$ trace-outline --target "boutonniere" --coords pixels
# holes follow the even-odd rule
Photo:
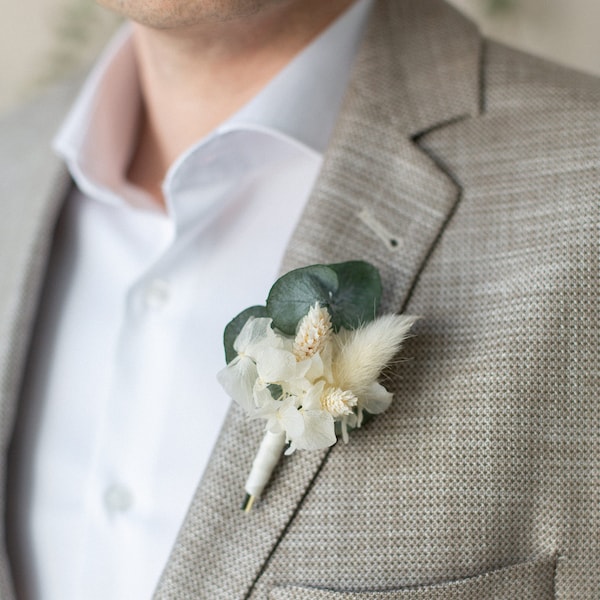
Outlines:
[[[347,443],[350,430],[360,427],[366,415],[376,415],[388,409],[393,395],[377,380],[382,371],[396,355],[416,318],[412,316],[389,314],[376,317],[381,297],[381,282],[378,270],[367,262],[355,261],[330,265],[315,265],[294,270],[279,278],[271,289],[265,306],[252,306],[234,318],[225,328],[224,341],[227,366],[217,375],[221,385],[250,418],[265,420],[265,434],[245,485],[246,497],[242,508],[247,511],[262,493],[280,457],[298,450],[316,450],[332,446],[340,436]]]

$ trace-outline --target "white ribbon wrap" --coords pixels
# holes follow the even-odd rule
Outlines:
[[[277,464],[283,453],[286,442],[285,433],[275,433],[267,432],[264,437],[252,465],[250,473],[246,483],[245,490],[248,495],[256,499],[260,497],[270,478]]]

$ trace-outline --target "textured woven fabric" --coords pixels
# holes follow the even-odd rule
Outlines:
[[[438,1],[387,1],[378,5],[321,178],[290,247],[283,270],[303,264],[365,258],[381,268],[386,292],[384,308],[423,316],[398,365],[387,377],[397,393],[394,407],[351,436],[349,445],[337,444],[319,466],[302,453],[284,461],[263,502],[245,522],[228,509],[251,461],[256,437],[232,436],[223,455],[216,453],[215,474],[206,476],[158,593],[157,598],[268,598],[274,587],[286,585],[350,592],[399,590],[468,578],[540,557],[558,557],[556,571],[549,569],[505,593],[494,579],[469,597],[560,598],[596,598],[600,588],[599,509],[598,311],[599,133],[600,88],[595,80],[572,74],[494,44],[484,44],[470,25]],[[219,516],[229,539],[221,545],[222,533],[205,513],[220,497]],[[272,520],[277,510],[288,511],[304,488],[308,491],[291,519]],[[223,464],[235,446],[236,452],[236,476]],[[188,569],[209,557],[216,569]],[[422,597],[436,597],[437,591],[422,591]],[[248,588],[231,584],[244,577]]]
[[[398,363],[386,375],[388,386],[396,392],[393,407],[329,451],[299,452],[281,461],[263,499],[248,516],[239,511],[243,485],[262,434],[260,425],[249,421],[233,406],[156,593],[157,600],[317,600],[545,598],[588,600],[600,597],[600,376],[599,369],[600,83],[481,39],[472,25],[439,0],[380,0],[376,7],[320,178],[286,255],[282,271],[308,263],[368,259],[381,269],[385,288],[383,308],[422,316]],[[19,292],[0,290],[2,324],[18,317]],[[16,374],[2,385],[5,416],[16,396]],[[14,332],[2,348],[4,383],[11,345],[17,343]]]
[[[4,483],[6,478],[6,458],[16,412],[16,399],[19,391],[29,336],[31,332],[44,270],[48,256],[56,213],[70,186],[65,167],[49,152],[51,137],[62,119],[72,98],[74,89],[70,86],[63,86],[54,90],[39,103],[29,107],[16,118],[6,118],[0,125],[0,401],[0,476]],[[12,597],[12,587],[3,547],[0,558],[0,598],[4,600]],[[0,496],[0,509],[5,513],[5,496]],[[4,540],[4,521],[1,522],[2,538]]]
[[[476,577],[444,584],[393,591],[367,592],[338,592],[291,586],[285,587],[275,587],[268,596],[269,600],[483,600],[487,599],[502,600],[551,600],[555,598],[553,581],[555,566],[555,559],[549,558],[512,566]]]

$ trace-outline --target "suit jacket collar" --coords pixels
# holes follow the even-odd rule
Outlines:
[[[480,37],[474,26],[439,0],[382,0],[376,5],[318,182],[284,257],[282,272],[307,264],[366,259],[380,268],[384,283],[383,311],[399,311],[407,302],[418,277],[460,198],[460,188],[436,157],[428,155],[418,147],[419,135],[431,129],[479,113],[479,71]],[[245,480],[263,432],[259,423],[247,422],[235,405],[231,410],[159,586],[156,597],[247,598],[319,472],[329,451],[299,452],[281,461],[260,505],[248,515],[239,510]]]
[[[63,118],[74,93],[75,84],[71,83],[55,89],[44,99],[43,105],[33,105],[15,116],[9,115],[1,125],[0,148],[0,163],[4,169],[0,178],[3,218],[3,224],[0,228],[0,254],[3,259],[3,269],[0,275],[0,383],[2,417],[0,442],[4,451],[9,443],[16,400],[29,339],[32,328],[57,216],[71,183],[65,165],[49,151],[51,140],[57,126]]]
[[[70,186],[70,180],[63,164],[49,152],[50,141],[73,96],[77,82],[55,88],[44,99],[43,103],[31,105],[17,114],[6,117],[1,125],[0,146],[0,196],[2,200],[2,222],[0,226],[0,254],[3,268],[0,274],[0,476],[5,480],[7,451],[11,440],[23,370],[52,239],[54,226],[58,212]],[[9,599],[11,586],[7,562],[0,558],[0,598]],[[0,508],[4,514],[6,499],[2,493],[0,497]],[[5,555],[3,546],[0,555]]]

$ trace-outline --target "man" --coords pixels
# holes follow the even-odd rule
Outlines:
[[[98,486],[85,482],[88,502],[74,502],[88,529],[79,540],[73,522],[68,503],[52,483],[66,421],[76,412],[75,448],[80,424],[100,440],[83,463],[108,472],[122,458],[127,474],[162,462],[147,478],[152,483],[170,471],[189,471],[186,481],[203,476],[157,586],[155,598],[356,599],[594,598],[600,586],[598,347],[598,241],[600,174],[600,86],[598,82],[483,40],[472,25],[439,0],[379,0],[372,3],[285,1],[121,3],[116,7],[138,22],[132,36],[143,111],[116,95],[102,103],[103,85],[91,82],[78,108],[107,106],[92,120],[71,119],[70,135],[96,132],[80,155],[60,144],[79,189],[71,192],[63,168],[53,164],[39,142],[65,104],[58,96],[4,128],[2,152],[4,220],[2,238],[2,440],[9,444],[19,395],[22,408],[11,460],[9,528],[14,573],[26,596],[83,597],[137,597],[143,578],[156,579],[156,551],[146,574],[134,557],[120,570],[107,558],[111,539],[133,540],[128,548],[142,548],[146,539],[162,548],[174,529],[168,494],[133,495],[119,481],[105,488],[106,522],[126,529],[120,539],[94,512]],[[383,309],[422,316],[405,353],[411,358],[387,373],[396,398],[391,409],[328,451],[298,452],[282,461],[262,501],[249,515],[239,511],[240,492],[263,431],[232,407],[205,469],[196,447],[177,444],[193,406],[177,403],[194,385],[185,368],[191,342],[182,350],[171,329],[193,327],[194,318],[142,319],[143,310],[171,302],[174,280],[191,295],[222,286],[222,311],[235,308],[234,287],[245,299],[254,277],[262,281],[287,235],[291,235],[280,271],[308,264],[364,259],[380,268],[384,285]],[[321,167],[318,139],[272,125],[249,117],[245,107],[286,73],[341,22],[349,54],[361,39],[332,134],[322,120],[327,147]],[[215,228],[232,244],[246,243],[231,254],[217,245],[220,258],[198,288],[184,282],[213,255],[202,243]],[[58,210],[68,195],[55,244],[23,388],[24,360]],[[104,67],[127,88],[131,72],[123,69],[121,44]],[[78,413],[86,389],[106,425]],[[129,212],[104,214],[116,195],[137,208],[135,224]],[[64,525],[67,559],[53,565],[50,557]],[[114,131],[116,121],[129,145],[106,145],[103,132]],[[80,311],[63,347],[60,323],[74,323],[62,300]],[[205,331],[217,297],[200,297]],[[64,382],[72,364],[89,371],[74,379],[75,395]],[[27,552],[18,549],[23,532],[40,570],[27,566]],[[216,212],[193,209],[206,197],[222,201]],[[99,299],[105,280],[119,303],[126,296],[126,306]],[[89,283],[72,263],[80,243]],[[199,399],[203,410],[188,419],[199,428],[212,405]],[[90,350],[106,370],[75,358]],[[148,272],[146,294],[136,295],[139,272]],[[273,197],[289,189],[291,201],[284,211]],[[179,490],[172,504],[181,506],[187,487],[174,475]],[[155,225],[160,205],[175,225]],[[109,174],[105,166],[109,147],[119,155]],[[153,511],[171,521],[163,536]],[[203,373],[196,394],[211,396]],[[100,326],[90,329],[90,314],[101,311]],[[322,106],[336,107],[337,85]],[[5,574],[2,598],[11,598],[10,579]],[[201,363],[211,363],[211,349],[201,348]],[[253,243],[280,234],[271,247]],[[222,275],[222,265],[235,263],[238,270]],[[106,350],[89,348],[91,335]],[[71,566],[78,574],[63,589]],[[302,213],[298,225],[284,215]],[[165,428],[173,412],[184,416]],[[317,177],[305,207],[303,197]],[[102,195],[105,205],[88,203]]]

